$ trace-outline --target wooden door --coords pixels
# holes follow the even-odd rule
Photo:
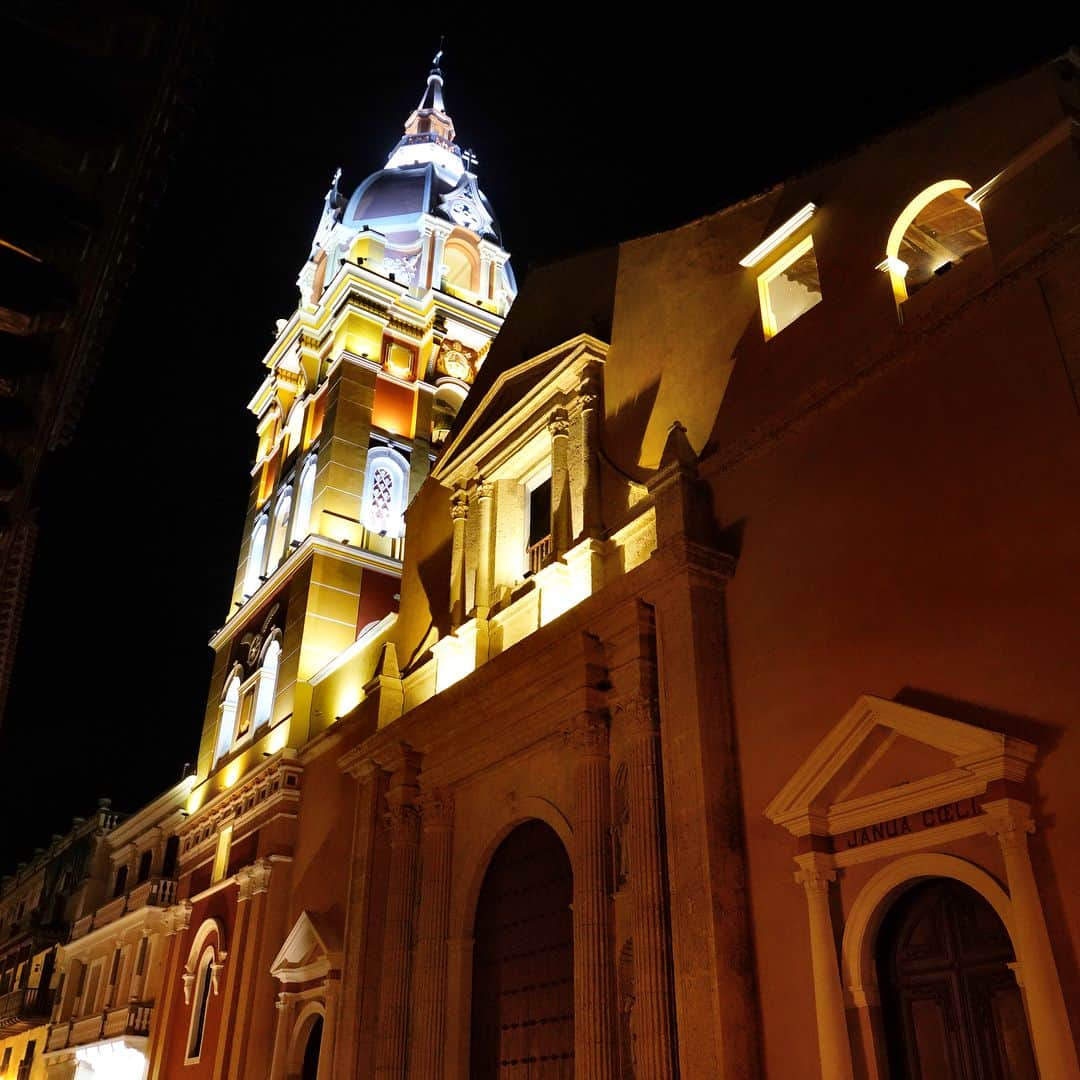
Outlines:
[[[1037,1080],[1021,993],[1009,965],[1015,957],[1005,928],[988,903],[972,889],[949,879],[932,879],[906,892],[884,919],[878,939],[878,971],[891,1080]]]
[[[558,836],[541,822],[530,822],[516,828],[499,847],[487,871],[478,904],[475,931],[470,1079],[475,1080],[571,1080],[574,1071],[572,897],[572,875],[569,860]]]

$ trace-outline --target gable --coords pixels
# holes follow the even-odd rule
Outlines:
[[[993,780],[1022,781],[1037,753],[1035,745],[994,731],[864,694],[816,747],[766,809],[765,815],[797,836],[836,835],[851,828],[922,809],[952,800],[982,795]]]
[[[332,919],[302,911],[271,966],[271,975],[283,983],[306,982],[324,978],[333,970],[340,970],[343,960],[341,935]]]

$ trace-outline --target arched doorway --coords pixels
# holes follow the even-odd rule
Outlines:
[[[495,852],[485,876],[475,916],[470,1080],[501,1080],[528,1075],[529,1080],[571,1080],[574,1068],[573,989],[572,872],[566,851],[554,830],[539,821],[530,821],[514,829]]]
[[[323,1017],[319,1015],[314,1018],[307,1035],[299,1076],[300,1080],[317,1080],[323,1025]]]
[[[1016,959],[1005,927],[988,902],[971,888],[955,880],[932,877],[904,893],[886,915],[879,930],[877,946],[878,979],[890,1077],[899,1080],[1038,1080],[1021,993],[1009,964]]]

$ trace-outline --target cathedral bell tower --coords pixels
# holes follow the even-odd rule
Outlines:
[[[444,107],[441,51],[435,58],[424,93],[384,166],[345,195],[339,168],[326,194],[309,255],[298,276],[298,307],[278,324],[276,338],[263,360],[266,375],[248,405],[256,420],[258,444],[236,579],[226,620],[211,640],[216,658],[198,759],[198,779],[189,809],[193,813],[280,752],[296,751],[339,719],[311,709],[313,687],[398,608],[406,507],[428,472],[517,292],[493,209],[477,184],[474,157],[455,142],[455,128]]]

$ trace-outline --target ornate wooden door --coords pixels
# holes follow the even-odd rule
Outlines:
[[[887,915],[878,937],[878,970],[890,1073],[893,1080],[1037,1080],[1021,993],[1009,965],[1015,958],[1006,930],[989,904],[970,888],[952,880],[933,879],[907,892]]]
[[[486,874],[477,909],[474,954],[470,1080],[571,1080],[574,1070],[572,915],[572,877],[569,859],[557,835],[541,822],[529,822],[515,829],[497,850]]]

